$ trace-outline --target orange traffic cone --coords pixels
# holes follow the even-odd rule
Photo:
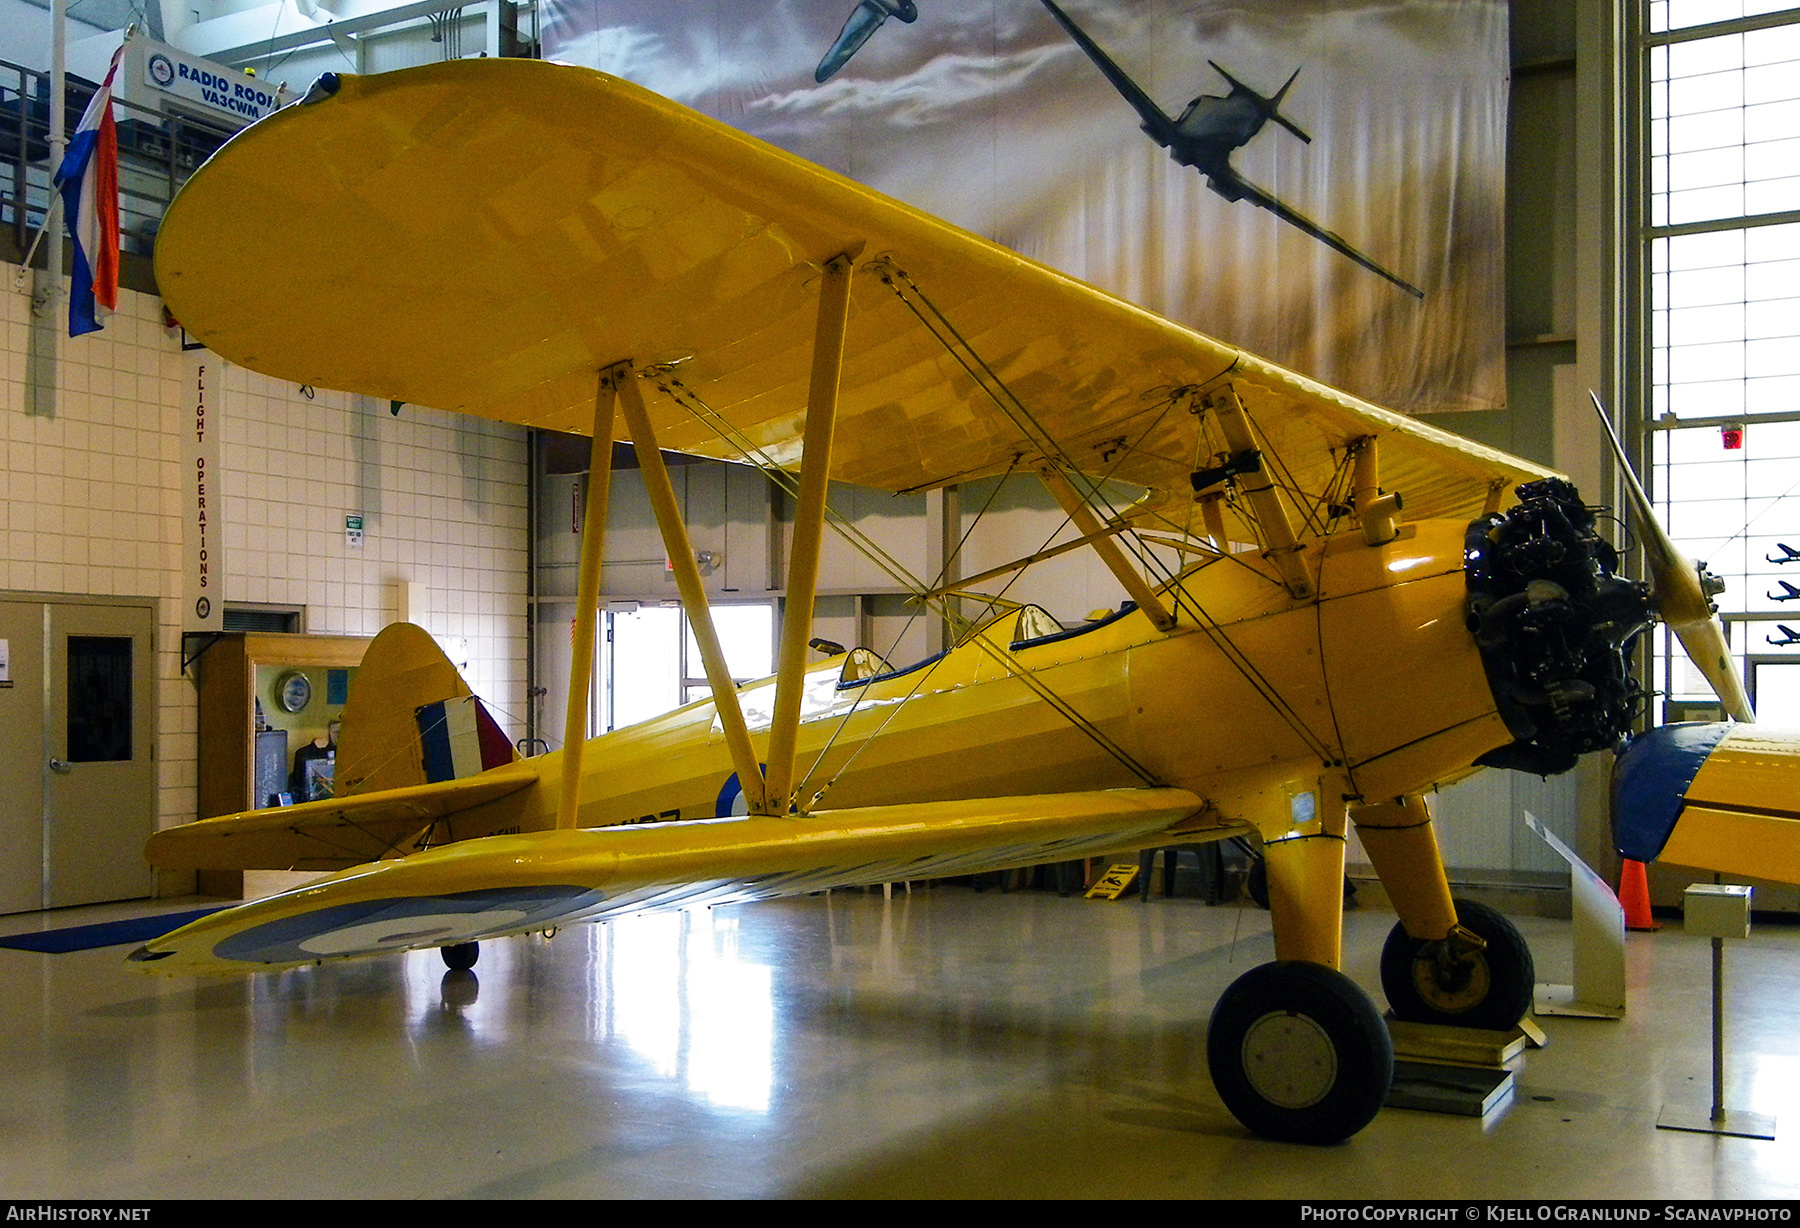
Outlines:
[[[1618,894],[1624,913],[1626,928],[1633,931],[1656,931],[1661,925],[1653,919],[1648,893],[1646,869],[1643,862],[1626,858],[1622,861]]]

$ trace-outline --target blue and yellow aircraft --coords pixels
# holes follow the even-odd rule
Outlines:
[[[1627,658],[1664,596],[1626,578],[1576,491],[1554,473],[1366,403],[1121,301],[620,80],[542,61],[481,60],[322,80],[304,100],[247,129],[195,175],[169,210],[157,247],[157,280],[176,317],[221,356],[280,378],[593,437],[592,467],[565,748],[516,760],[424,631],[396,625],[372,644],[342,722],[337,799],[201,821],[156,834],[147,855],[160,868],[311,868],[335,872],[304,888],[225,910],[147,944],[131,958],[157,972],[252,972],[433,946],[466,967],[480,941],[655,908],[961,873],[1248,834],[1263,842],[1278,958],[1234,982],[1211,1016],[1208,1057],[1222,1100],[1251,1129],[1282,1140],[1334,1142],[1366,1125],[1389,1090],[1392,1044],[1369,996],[1339,972],[1344,841],[1353,824],[1400,915],[1382,960],[1383,988],[1400,1016],[1507,1028],[1529,1007],[1533,978],[1528,949],[1498,913],[1451,898],[1423,796],[1487,763],[1552,773],[1620,742],[1641,704]],[[939,657],[895,668],[863,649],[807,662],[828,480],[908,492],[1005,473],[1037,475],[1132,599],[1113,617],[1069,629],[1030,606],[965,626]],[[583,734],[612,446],[632,440],[713,690],[711,698],[589,741]],[[776,678],[738,687],[727,673],[661,449],[756,464],[794,493],[786,608]],[[245,278],[268,291],[245,309]]]

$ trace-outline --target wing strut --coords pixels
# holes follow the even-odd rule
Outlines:
[[[636,377],[628,373],[621,379],[620,402],[640,463],[640,469],[695,641],[700,650],[713,700],[743,793],[752,813],[765,813],[764,783],[736,690],[715,630],[699,569]]]
[[[1134,568],[1094,515],[1092,510],[1054,466],[1044,465],[1039,471],[1039,476],[1081,534],[1091,542],[1097,554],[1120,582],[1130,596],[1158,629],[1166,631],[1174,625],[1174,618],[1140,573]]]
[[[597,380],[586,504],[579,567],[578,596],[565,728],[557,824],[558,829],[576,828],[581,772],[587,729],[602,559],[606,526],[615,414],[620,379],[630,378],[621,363],[600,370]]]
[[[787,813],[793,785],[795,751],[806,660],[816,592],[847,319],[852,262],[848,254],[837,256],[824,266],[821,287],[804,433],[800,480],[789,564],[775,699],[768,745],[767,796],[771,813]]]
[[[1303,600],[1314,595],[1314,587],[1300,560],[1300,546],[1278,491],[1264,466],[1244,474],[1240,478],[1241,488],[1255,515],[1264,550],[1281,573],[1285,586],[1295,599]],[[1228,384],[1208,393],[1203,402],[1205,408],[1214,410],[1232,456],[1257,451],[1251,423],[1234,389]]]
[[[963,591],[988,580],[1020,570],[1039,562],[1092,545],[1102,536],[1111,537],[1134,529],[1133,523],[1114,519],[1102,525],[1095,536],[1085,535],[1036,552],[977,574],[929,589],[908,599],[909,602],[922,601]]]

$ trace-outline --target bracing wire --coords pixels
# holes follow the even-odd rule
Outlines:
[[[972,639],[1007,672],[1025,684],[1097,744],[1146,783],[1156,783],[1158,778],[1018,662],[1012,655],[980,637],[971,637],[972,628],[957,616],[947,600],[930,596],[928,587],[852,523],[827,507],[827,516],[831,526],[904,587],[939,613],[956,633],[957,647]],[[746,461],[762,469],[781,489],[791,494],[798,491],[794,476],[781,469],[766,452],[693,390],[664,370],[646,371],[657,387],[736,451]],[[937,665],[933,663],[914,685],[913,694]],[[877,733],[890,722],[897,708],[886,717]],[[842,775],[842,767],[832,780]]]
[[[1120,518],[1119,510],[1106,496],[1102,483],[1146,440],[1172,408],[1194,390],[1185,388],[1172,393],[1162,415],[1158,416],[1130,448],[1123,449],[1112,470],[1098,479],[1089,477],[942,310],[906,272],[889,259],[873,264],[880,278],[1021,434],[1043,454],[1045,461],[1058,467],[1089,504],[1103,510],[1113,521]],[[1130,530],[1118,536],[1121,544],[1159,584],[1173,585],[1180,568],[1171,569]],[[1178,607],[1185,605],[1177,586],[1171,589]]]
[[[1112,473],[1146,442],[1175,406],[1194,394],[1192,387],[1174,390],[1158,415],[1098,478],[1088,476],[965,336],[904,270],[885,258],[870,265],[881,279],[962,369],[980,391],[1049,462],[1069,476],[1086,502],[1105,511],[1115,524],[1121,517],[1103,490]],[[973,625],[958,617],[952,602],[933,597],[917,577],[851,523],[827,507],[830,525],[880,568],[943,618],[958,646],[973,639],[1010,674],[1020,680],[1143,779],[1153,783],[1151,774],[986,636],[972,636]],[[1178,611],[1185,611],[1232,665],[1305,744],[1327,762],[1336,757],[1217,622],[1200,609],[1178,581],[1181,568],[1171,568],[1131,529],[1118,536],[1146,571],[1158,578]],[[662,392],[792,496],[797,484],[760,446],[665,369],[645,372]],[[1285,490],[1303,510],[1303,524],[1317,534],[1324,532],[1334,505],[1331,497],[1348,477],[1350,458],[1347,452],[1321,496],[1305,493],[1279,455],[1270,454]],[[862,700],[860,694],[800,783],[808,784]],[[897,706],[850,757],[852,762],[894,716]],[[915,682],[907,697],[916,693],[937,666],[935,661]],[[988,604],[991,610],[1019,578],[1022,568]],[[822,796],[850,764],[846,761],[818,793]],[[957,545],[959,553],[975,526],[970,524]],[[948,573],[947,567],[930,588],[936,588]],[[1233,502],[1240,517],[1249,511]],[[1023,457],[1015,455],[1009,474]]]
[[[1025,436],[1043,449],[1046,460],[1064,467],[1086,486],[1090,503],[1099,503],[1117,520],[1118,514],[1095,481],[1087,477],[973,346],[905,271],[887,260],[879,267],[878,275],[963,368],[980,389]],[[1221,652],[1303,742],[1327,763],[1337,758],[1279,692],[1235,644],[1217,622],[1187,602],[1175,575],[1132,534],[1132,550],[1149,572],[1162,576],[1166,593],[1174,594],[1180,607],[1187,609]],[[1295,485],[1291,472],[1281,470],[1291,488]]]

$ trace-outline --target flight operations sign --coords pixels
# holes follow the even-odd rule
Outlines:
[[[223,362],[207,350],[193,350],[186,354],[191,415],[184,429],[186,478],[183,517],[184,629],[191,631],[218,631],[223,629],[222,572],[222,530],[219,518],[219,428]]]

